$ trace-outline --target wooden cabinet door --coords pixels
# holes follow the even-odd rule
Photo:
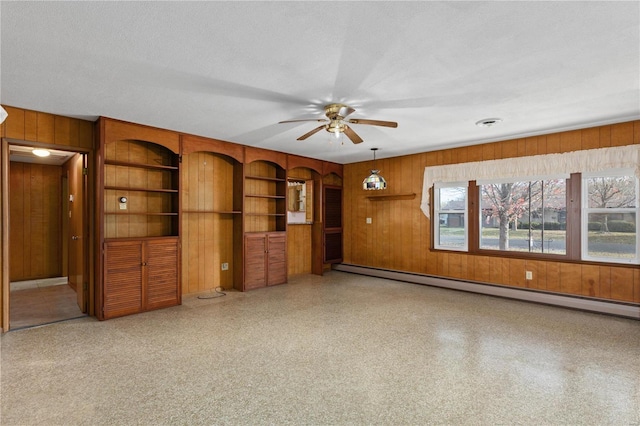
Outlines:
[[[323,231],[324,263],[340,263],[343,259],[343,250],[342,241],[343,237],[342,216],[342,188],[334,186],[324,186],[324,192],[323,215]]]
[[[267,285],[273,285],[287,283],[286,243],[286,236],[283,232],[279,234],[269,234],[267,238]]]
[[[245,235],[245,270],[244,291],[266,286],[266,262],[267,242],[265,234],[257,234],[253,235]]]
[[[104,244],[104,270],[102,298],[102,317],[106,319],[140,312],[143,307],[143,243],[140,241],[110,242]]]
[[[145,298],[146,304],[145,309],[154,309],[169,306],[173,306],[180,303],[181,298],[179,282],[179,261],[178,240],[173,239],[171,240],[147,241],[145,245],[145,250],[144,257],[146,261],[142,262],[146,269]]]

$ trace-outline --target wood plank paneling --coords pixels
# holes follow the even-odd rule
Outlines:
[[[530,260],[470,255],[452,252],[430,251],[431,223],[420,211],[420,197],[410,201],[401,200],[369,202],[360,186],[363,177],[369,173],[370,161],[344,165],[345,263],[434,275],[569,294],[606,299],[638,302],[640,290],[638,267],[570,263],[540,259]],[[443,150],[381,160],[380,167],[391,191],[422,193],[422,179],[425,167],[444,164],[496,159],[599,148],[640,143],[640,121],[483,144],[471,147]],[[533,280],[525,280],[525,270],[533,273]],[[372,218],[373,224],[366,224],[366,217]]]
[[[611,146],[621,146],[628,145],[634,138],[634,122],[628,122],[624,123],[615,124],[611,126]]]
[[[135,140],[155,143],[170,149],[174,154],[179,154],[180,150],[180,135],[176,132],[112,119],[106,118],[101,118],[104,123],[104,132],[106,136],[105,143],[107,144],[117,141]]]
[[[10,167],[10,239],[10,280],[14,281],[54,277],[60,276],[62,271],[62,237],[61,233],[62,195],[61,182],[62,168],[58,166],[11,162]]]
[[[632,302],[634,298],[633,279],[634,277],[632,268],[611,267],[611,299],[629,302]]]
[[[582,265],[581,272],[582,289],[581,294],[587,296],[596,297],[600,297],[601,292],[600,289],[600,267],[596,265]]]
[[[229,289],[233,287],[234,255],[234,217],[241,221],[240,213],[234,213],[233,196],[238,189],[234,187],[234,167],[238,167],[234,159],[217,153],[192,151],[187,155],[183,155],[181,171],[183,212],[182,219],[182,274],[183,294],[210,291],[218,287]],[[228,270],[222,270],[222,263],[228,263]]]

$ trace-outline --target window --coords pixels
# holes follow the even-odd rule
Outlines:
[[[479,241],[479,248],[482,249],[565,255],[567,251],[566,238],[566,222],[567,218],[566,199],[566,179],[549,179],[547,180],[500,182],[486,181],[479,185],[480,210]]]
[[[425,168],[420,208],[427,217],[432,219],[433,249],[466,251],[473,254],[501,255],[514,257],[631,264],[640,266],[640,243],[636,231],[640,223],[639,205],[640,189],[640,144],[532,156],[430,166]],[[434,200],[430,202],[432,187]]]
[[[587,260],[626,263],[638,263],[638,241],[636,231],[638,224],[638,180],[634,175],[632,170],[622,170],[616,172],[584,174],[582,181],[582,259]]]
[[[435,221],[434,244],[436,248],[441,249],[466,251],[468,247],[467,214],[468,203],[467,198],[467,190],[468,182],[462,183],[437,184],[434,189],[434,216],[437,220]]]

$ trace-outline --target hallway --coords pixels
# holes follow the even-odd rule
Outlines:
[[[12,330],[46,324],[86,316],[80,310],[77,303],[77,296],[75,292],[67,283],[67,277],[49,279],[17,282],[11,283],[10,315],[10,325]]]

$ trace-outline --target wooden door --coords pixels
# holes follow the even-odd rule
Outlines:
[[[136,313],[142,311],[143,295],[143,241],[114,241],[105,243],[104,250],[104,271],[102,297],[102,317],[106,319]]]
[[[85,208],[85,190],[83,170],[84,164],[84,156],[80,154],[76,154],[70,161],[69,169],[68,184],[69,185],[68,220],[69,231],[68,236],[68,276],[69,284],[75,289],[77,296],[77,302],[80,309],[83,313],[87,311],[87,306],[85,294],[85,283],[87,278],[85,272],[86,241],[85,228],[85,220],[84,216]]]
[[[180,303],[181,295],[178,278],[180,269],[179,264],[178,239],[166,239],[168,240],[147,241],[144,247],[143,262],[143,267],[146,268],[146,277],[143,275],[145,295],[146,309],[153,309],[175,305]]]
[[[279,233],[277,234],[268,234],[267,241],[267,285],[275,285],[285,283],[287,282],[286,244],[286,233]]]
[[[323,228],[324,263],[338,263],[342,262],[343,252],[342,240],[343,236],[342,217],[342,188],[335,186],[324,186],[323,220],[324,230]]]
[[[266,263],[267,243],[266,234],[258,233],[260,234],[249,234],[245,235],[245,272],[244,291],[266,286]]]

